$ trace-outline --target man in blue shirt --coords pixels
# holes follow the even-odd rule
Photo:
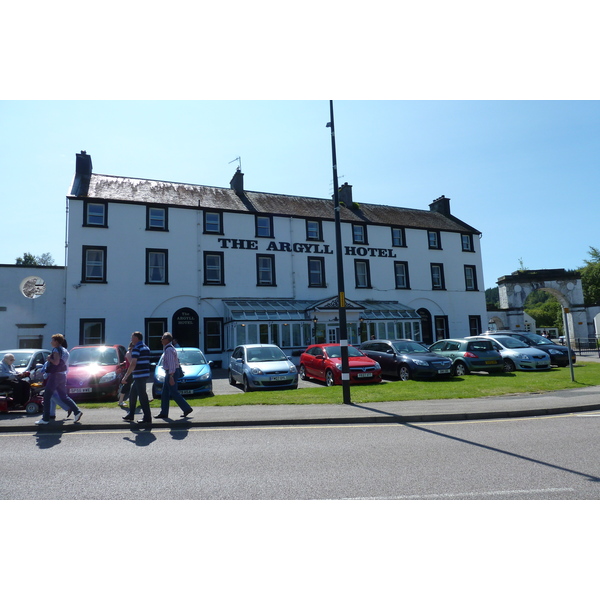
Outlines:
[[[122,380],[123,385],[126,381],[131,373],[133,376],[133,382],[131,388],[129,400],[129,413],[122,419],[126,421],[133,421],[135,417],[136,402],[139,396],[140,403],[143,413],[143,419],[137,421],[141,424],[151,424],[152,422],[149,400],[146,387],[150,374],[150,350],[143,342],[143,336],[141,332],[137,331],[131,335],[131,340],[134,345],[131,351],[131,361],[129,367]]]

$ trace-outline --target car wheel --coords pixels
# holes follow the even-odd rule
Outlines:
[[[302,381],[307,381],[309,378],[306,373],[306,370],[304,365],[300,365],[299,370],[299,375]]]
[[[410,379],[411,377],[410,370],[407,365],[400,365],[398,368],[398,378],[402,381],[406,381]]]
[[[236,386],[236,382],[231,371],[231,369],[228,374],[229,384],[233,386]]]
[[[509,359],[504,359],[504,372],[508,372],[506,373],[512,372],[516,370],[516,367],[513,361]]]
[[[335,382],[333,373],[329,368],[326,372],[325,376],[325,380],[326,386],[330,387],[335,385]]]
[[[468,369],[466,365],[466,364],[461,361],[460,361],[455,364],[453,368],[455,377],[456,376],[463,376],[468,374]]]
[[[251,392],[253,391],[249,384],[247,377],[244,374],[243,383],[243,391],[246,393]]]
[[[161,394],[158,393],[158,389],[156,385],[153,385],[152,388],[152,397],[155,401],[156,400],[161,398]]]
[[[25,410],[28,415],[33,415],[38,413],[40,409],[39,405],[35,402],[28,402],[25,406]]]

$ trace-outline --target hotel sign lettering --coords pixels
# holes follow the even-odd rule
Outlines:
[[[270,241],[264,251],[273,252],[289,252],[319,254],[333,254],[334,252],[328,244],[310,243],[294,243]],[[383,257],[396,258],[396,254],[392,249],[380,248],[373,248],[361,246],[344,246],[344,254],[348,256],[373,257]],[[259,250],[258,240],[223,238],[217,238],[223,249]]]

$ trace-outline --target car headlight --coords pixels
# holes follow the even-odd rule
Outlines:
[[[250,373],[254,375],[262,375],[263,373],[264,372],[260,369],[256,367],[254,367],[250,369]]]
[[[427,362],[420,359],[412,359],[415,364],[421,366],[428,366],[428,364]]]
[[[114,380],[116,377],[116,373],[117,372],[114,371],[107,373],[99,380],[99,383],[107,383]]]
[[[556,355],[562,355],[563,353],[562,351],[555,349],[550,349],[547,351],[551,354]]]
[[[203,381],[210,379],[211,375],[210,373],[204,373],[206,374],[201,375],[199,379]]]
[[[519,354],[518,357],[519,360],[531,360],[531,357],[525,354]]]
[[[155,377],[156,379],[159,383],[163,383],[165,378],[165,374],[163,370],[162,370],[155,374]]]
[[[336,363],[335,362],[334,367],[337,369],[341,371],[342,369],[342,364],[340,363]]]
[[[296,367],[294,366],[296,365],[291,365],[289,369],[290,373],[296,373],[297,371]]]
[[[376,370],[381,369],[381,367],[379,363],[377,362],[375,362],[375,368]]]

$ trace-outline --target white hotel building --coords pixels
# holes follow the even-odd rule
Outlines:
[[[245,191],[242,172],[236,171],[229,188],[215,187],[94,174],[90,155],[83,152],[76,156],[76,171],[68,201],[68,258],[66,270],[65,331],[69,343],[127,343],[132,330],[142,330],[151,349],[159,350],[162,331],[171,330],[181,345],[200,346],[210,360],[226,362],[233,348],[240,343],[275,343],[292,355],[315,341],[337,341],[339,336],[333,200]],[[480,333],[487,321],[479,238],[480,232],[450,214],[450,200],[442,196],[430,204],[429,211],[353,202],[351,185],[345,184],[340,188],[342,244],[349,342],[355,344],[372,336],[390,338],[408,337],[430,343],[440,338]]]

